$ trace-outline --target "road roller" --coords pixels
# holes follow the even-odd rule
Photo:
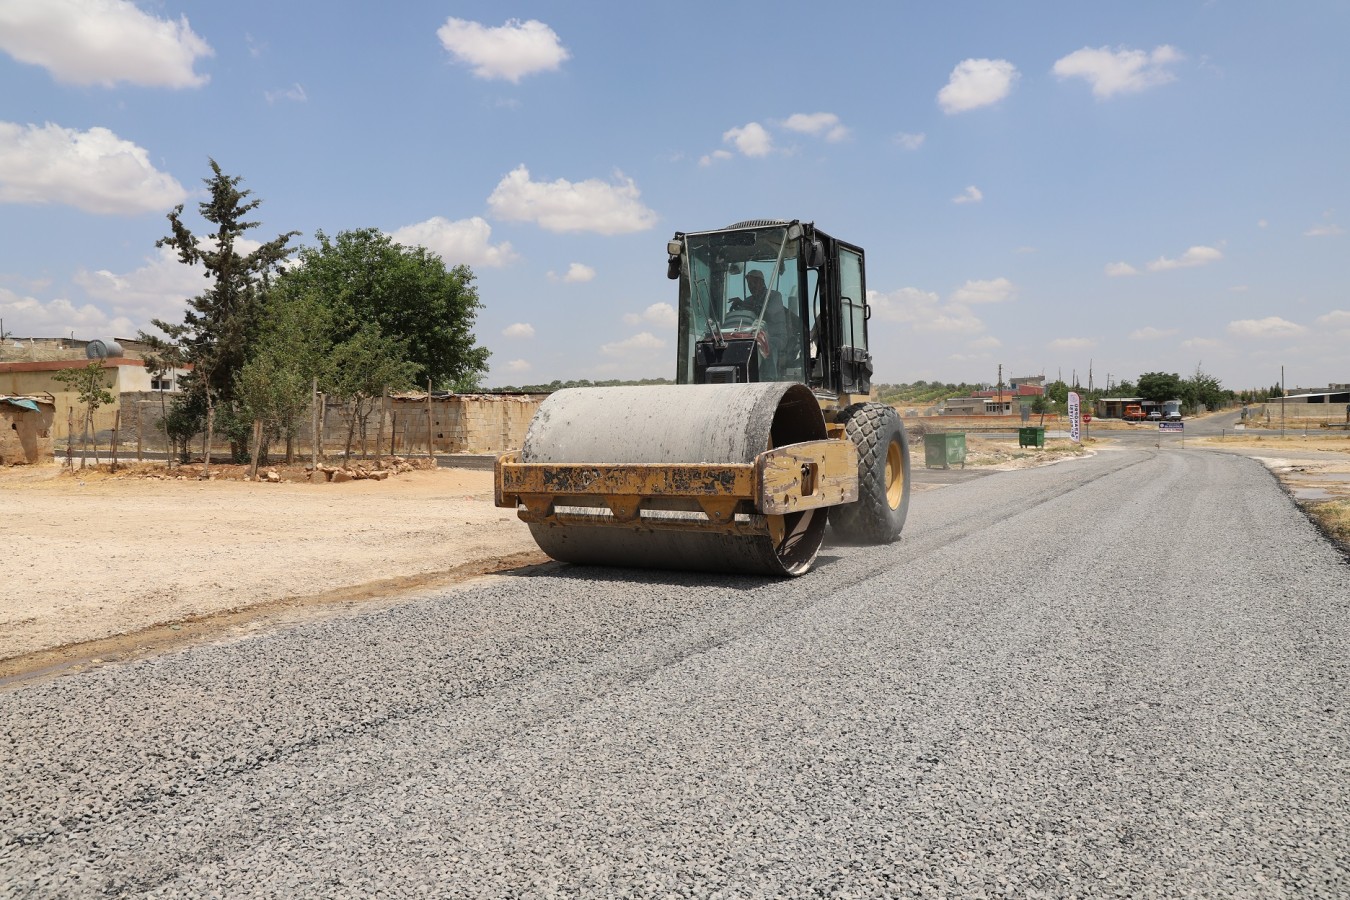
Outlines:
[[[710,231],[676,233],[667,246],[667,275],[679,284],[676,378],[673,385],[563,389],[541,403],[520,449],[500,455],[495,466],[495,503],[518,511],[542,551],[556,560],[577,564],[690,570],[795,577],[810,571],[828,527],[842,542],[884,544],[900,538],[910,494],[910,451],[903,423],[894,409],[871,400],[872,357],[869,350],[864,251],[799,220],[753,220]]]

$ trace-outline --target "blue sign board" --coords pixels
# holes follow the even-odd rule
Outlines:
[[[1158,424],[1158,429],[1160,433],[1184,433],[1184,422],[1172,422],[1160,421]]]

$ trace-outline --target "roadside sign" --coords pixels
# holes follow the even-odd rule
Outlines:
[[[1158,429],[1160,433],[1184,433],[1184,422],[1172,422],[1160,421],[1158,424]]]
[[[1075,392],[1069,392],[1067,396],[1067,409],[1069,421],[1069,436],[1072,441],[1076,443],[1080,443],[1080,430],[1081,426],[1080,409],[1080,400],[1079,395]]]

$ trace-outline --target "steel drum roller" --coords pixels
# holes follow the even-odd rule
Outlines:
[[[559,390],[543,402],[530,426],[519,458],[525,463],[608,464],[747,464],[765,450],[828,436],[818,400],[805,385],[790,383],[734,384],[589,388]],[[707,521],[699,513],[686,509],[663,509],[659,502],[647,505],[639,519],[627,526],[574,524],[572,515],[567,523],[530,523],[531,532],[542,550],[555,559],[575,563],[794,576],[807,570],[815,557],[825,530],[826,510],[818,509],[778,516],[744,515],[727,531],[681,530],[680,522]],[[602,506],[573,509],[576,514],[606,515]]]

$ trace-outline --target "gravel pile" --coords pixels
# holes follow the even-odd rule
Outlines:
[[[1322,540],[1257,462],[1205,452],[1127,450],[915,494],[903,542],[879,549],[827,543],[812,574],[789,582],[554,566],[374,612],[120,666],[0,695],[0,894],[7,897],[744,896],[1343,896],[1350,892],[1350,725],[1344,708],[1350,669],[1350,566]]]

